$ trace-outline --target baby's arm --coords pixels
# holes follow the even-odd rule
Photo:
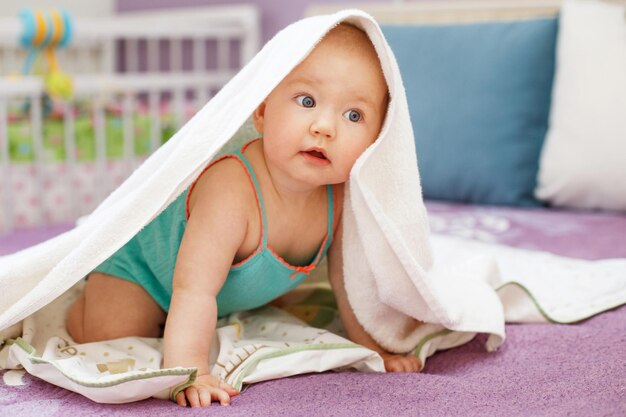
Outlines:
[[[223,162],[211,168],[198,182],[194,190],[195,199],[177,258],[173,281],[173,294],[164,332],[164,367],[198,367],[198,376],[194,384],[177,395],[176,400],[179,405],[208,406],[212,400],[218,400],[223,404],[228,404],[232,395],[237,395],[234,389],[210,375],[208,360],[211,342],[215,329],[217,317],[216,295],[222,287],[233,259],[245,236],[247,221],[244,197],[235,181],[244,173],[231,171],[242,168]]]
[[[403,355],[389,353],[384,349],[365,331],[356,318],[354,313],[349,303],[344,283],[342,249],[343,233],[341,219],[333,242],[328,254],[329,278],[337,303],[339,312],[344,328],[349,339],[379,353],[384,360],[386,372],[419,372],[422,367],[421,361],[415,356],[411,354]]]

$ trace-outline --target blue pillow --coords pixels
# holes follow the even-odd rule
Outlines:
[[[382,26],[383,31],[398,61],[406,90],[414,133],[424,198],[483,204],[531,206],[541,205],[533,196],[540,152],[547,128],[555,63],[557,18],[534,19],[534,20],[445,25]]]

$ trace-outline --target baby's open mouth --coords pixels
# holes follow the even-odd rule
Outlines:
[[[325,160],[327,159],[325,155],[321,152],[314,150],[309,150],[311,151],[306,151],[306,153],[314,157]]]
[[[331,163],[330,158],[329,160],[324,149],[319,147],[311,147],[307,149],[302,151],[301,150],[301,154],[311,163],[318,166],[325,166]]]

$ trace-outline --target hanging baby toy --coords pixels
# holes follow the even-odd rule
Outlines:
[[[51,98],[69,99],[73,92],[73,85],[71,77],[61,71],[55,53],[56,49],[64,47],[68,45],[72,36],[73,27],[69,14],[62,10],[51,10],[48,14],[38,10],[27,10],[20,11],[20,16],[24,29],[23,34],[20,40],[22,46],[29,50],[22,71],[23,76],[32,73],[43,76],[45,93],[44,98],[44,107],[49,107]],[[43,55],[48,66],[39,65],[39,59]]]

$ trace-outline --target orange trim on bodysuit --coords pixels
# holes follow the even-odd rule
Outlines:
[[[242,146],[241,151],[240,149],[241,154],[244,154],[248,146],[257,141],[261,139],[260,137],[252,140],[251,140]]]

